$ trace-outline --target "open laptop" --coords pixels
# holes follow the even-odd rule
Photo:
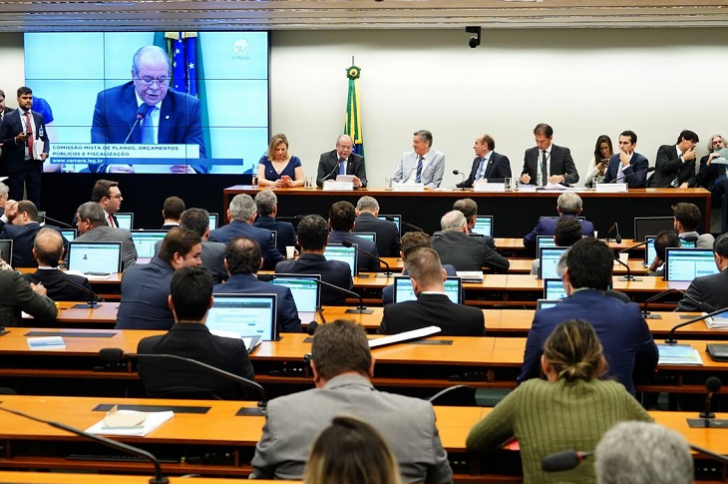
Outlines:
[[[474,227],[473,226],[472,232],[483,236],[493,237],[493,216],[489,215],[477,215]]]
[[[137,263],[141,264],[148,263],[154,256],[157,242],[163,240],[168,233],[167,231],[159,230],[132,230],[132,236],[138,256]]]
[[[543,309],[546,309],[551,308],[555,306],[560,302],[562,302],[560,300],[556,300],[538,299],[537,302],[536,310],[539,311]]]
[[[345,247],[340,244],[329,244],[326,246],[323,256],[328,260],[337,260],[345,262],[350,265],[352,277],[356,276],[358,272],[357,260],[358,252],[358,245],[353,243],[351,247]]]
[[[209,226],[210,230],[214,230],[218,228],[218,214],[216,213],[209,213]]]
[[[0,239],[0,256],[7,264],[12,266],[13,239]]]
[[[538,279],[558,279],[559,277],[556,269],[558,262],[563,254],[568,250],[568,247],[544,247],[539,250],[539,270]]]
[[[376,243],[376,233],[374,232],[354,232],[351,234],[364,239],[371,242]]]
[[[655,235],[646,235],[644,239],[646,243],[645,245],[644,258],[643,264],[645,267],[649,267],[655,259],[656,254],[656,250],[654,246],[654,242],[656,237]]]
[[[276,294],[237,294],[215,293],[213,305],[209,310],[206,321],[207,328],[216,335],[242,338],[245,342],[248,352],[261,341],[273,341],[277,339],[276,298]]]
[[[315,320],[316,310],[320,307],[321,285],[315,281],[322,279],[320,275],[296,274],[288,274],[280,273],[274,275],[270,283],[290,288],[297,310],[299,318],[304,324]]]
[[[634,241],[640,241],[645,240],[645,237],[651,234],[658,234],[660,231],[665,230],[674,229],[674,216],[658,216],[654,217],[634,217]]]
[[[132,212],[127,212],[123,213],[118,211],[115,215],[117,220],[119,228],[130,230],[132,230],[134,225],[133,223],[134,215]]]
[[[64,238],[69,241],[69,242],[74,240],[76,238],[77,234],[77,229],[63,229],[62,228],[61,233]]]
[[[393,302],[397,303],[416,300],[416,296],[414,292],[412,281],[409,276],[394,276],[394,287]],[[452,302],[458,304],[462,304],[462,279],[458,277],[448,277],[444,283],[445,293]]]
[[[69,244],[69,254],[68,269],[72,271],[78,271],[84,274],[102,276],[121,272],[122,252],[122,242],[80,242],[74,241]]]
[[[379,214],[377,218],[378,218],[382,220],[389,221],[395,224],[397,228],[398,233],[402,234],[401,233],[401,224],[402,216],[399,214]],[[390,219],[392,220],[387,220]]]
[[[670,281],[690,282],[696,277],[714,274],[719,272],[714,260],[712,249],[666,248],[665,272],[664,279]]]
[[[540,253],[540,249],[543,247],[556,247],[556,243],[553,235],[538,235],[536,242],[536,253]]]
[[[543,299],[548,300],[560,300],[567,297],[567,295],[563,283],[562,279],[553,279],[549,278],[543,280]]]

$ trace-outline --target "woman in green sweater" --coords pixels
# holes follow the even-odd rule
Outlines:
[[[471,429],[466,442],[469,451],[479,453],[497,450],[508,438],[515,436],[519,441],[525,483],[596,483],[593,465],[588,459],[571,471],[548,473],[541,470],[540,461],[547,455],[566,450],[593,451],[604,433],[618,422],[630,420],[653,421],[649,415],[620,383],[598,380],[606,371],[606,363],[598,337],[589,321],[573,320],[559,324],[545,342],[541,364],[548,381],[533,378],[523,383],[506,397],[482,420]]]

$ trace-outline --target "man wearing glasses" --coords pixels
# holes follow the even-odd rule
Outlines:
[[[169,87],[171,72],[168,54],[158,46],[147,46],[139,49],[134,55],[131,72],[132,80],[122,85],[102,91],[98,95],[94,112],[91,139],[91,143],[142,144],[199,144],[199,158],[206,158],[201,123],[201,111],[199,99],[184,93],[177,92]],[[108,172],[185,173],[206,172],[206,167],[185,165],[114,165],[89,165],[91,172]]]

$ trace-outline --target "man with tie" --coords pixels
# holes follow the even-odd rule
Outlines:
[[[646,157],[634,151],[636,147],[637,139],[637,135],[632,131],[628,130],[621,133],[619,137],[619,152],[613,155],[610,159],[603,183],[609,183],[616,180],[616,183],[627,183],[630,188],[644,188],[646,185],[646,172],[649,166],[649,162]]]
[[[721,225],[721,233],[728,231],[728,194],[728,177],[727,166],[724,164],[713,163],[713,160],[721,157],[719,150],[725,149],[728,144],[728,142],[721,134],[715,134],[710,138],[709,145],[709,154],[701,158],[699,170],[696,178],[698,185],[710,191],[711,192],[712,206],[716,207],[720,206],[722,210]]]
[[[505,179],[512,176],[509,158],[493,151],[495,144],[494,140],[489,134],[485,134],[475,140],[473,148],[476,154],[469,177],[462,182],[456,185],[459,188],[468,188],[472,187],[474,183],[503,183]]]
[[[352,153],[353,143],[351,137],[345,134],[341,134],[336,141],[336,149],[332,151],[321,154],[318,165],[316,182],[318,187],[322,187],[325,180],[336,180],[338,175],[354,175],[354,187],[367,187],[366,171],[364,157],[357,154]]]
[[[653,188],[686,188],[696,186],[695,166],[696,154],[695,148],[700,139],[695,132],[688,130],[683,130],[678,137],[675,145],[663,145],[659,147],[656,157],[655,172],[648,185]]]
[[[120,210],[120,208],[123,198],[119,188],[119,182],[103,179],[97,181],[93,187],[91,200],[98,203],[103,209],[106,222],[109,227],[120,228],[115,214]]]
[[[400,160],[397,169],[393,177],[393,181],[398,183],[417,184],[422,184],[427,188],[438,188],[441,184],[445,168],[445,154],[432,148],[433,137],[431,132],[426,130],[419,130],[414,133],[413,142],[413,152],[404,152]]]
[[[536,146],[525,151],[523,171],[519,180],[522,184],[528,184],[540,186],[545,186],[549,184],[560,184],[569,185],[578,182],[579,176],[569,149],[552,144],[553,130],[548,124],[540,123],[533,130]]]
[[[9,176],[6,182],[10,190],[10,198],[16,200],[23,200],[23,194],[27,191],[27,198],[39,208],[40,204],[41,176],[43,164],[49,154],[49,141],[43,116],[38,113],[30,111],[33,105],[33,96],[30,88],[24,86],[17,89],[17,98],[19,109],[4,115],[0,130],[0,138],[2,142],[3,160],[3,171]]]

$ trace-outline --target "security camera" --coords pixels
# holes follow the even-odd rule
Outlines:
[[[469,26],[465,29],[467,33],[472,33],[477,34],[469,39],[468,44],[471,48],[475,48],[480,45],[481,39],[480,40],[481,34],[481,27],[477,26]]]

